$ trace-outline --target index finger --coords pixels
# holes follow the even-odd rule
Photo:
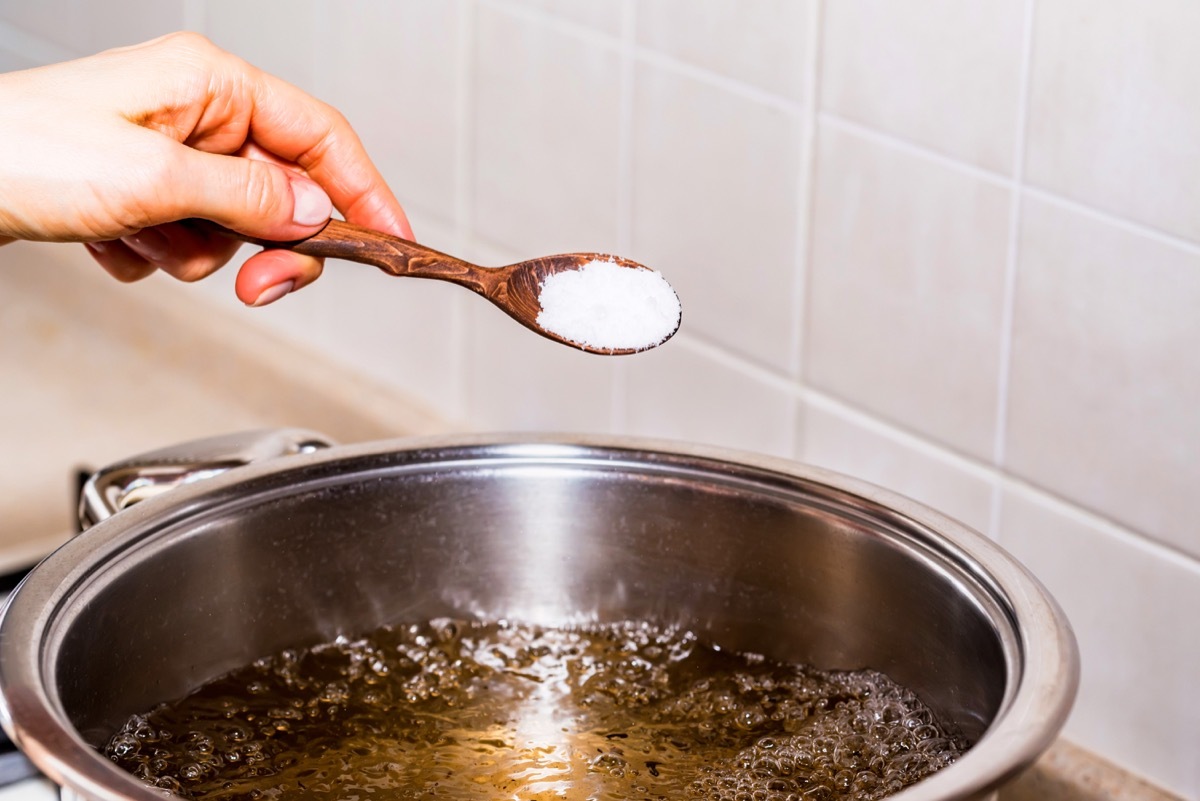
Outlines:
[[[412,239],[413,234],[405,212],[371,160],[357,135],[343,115],[335,109],[282,80],[256,69],[256,80],[252,88],[254,104],[249,132],[255,143],[284,160],[298,165],[327,192],[335,205],[349,221]]]

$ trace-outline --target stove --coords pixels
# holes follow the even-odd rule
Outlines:
[[[56,801],[59,797],[59,789],[53,782],[41,775],[37,769],[16,747],[4,732],[0,729],[0,801]],[[3,589],[0,598],[0,606],[25,573],[27,569],[0,576],[0,585]]]
[[[4,732],[0,729],[0,788],[7,788],[39,775],[38,771],[16,747]],[[29,570],[31,566],[11,571],[0,576],[0,606]],[[5,791],[0,800],[14,798]]]
[[[4,731],[0,728],[0,801],[46,801],[59,798],[59,788],[41,774],[38,770],[17,748]],[[28,564],[0,573],[0,607],[2,607],[8,596],[35,564]],[[85,466],[75,469],[73,476],[75,491],[72,501],[77,499],[84,483],[93,471]]]

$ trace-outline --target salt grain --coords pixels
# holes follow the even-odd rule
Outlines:
[[[624,267],[612,261],[594,260],[577,269],[553,274],[542,283],[539,295],[541,310],[536,322],[543,328],[573,343],[597,350],[643,350],[660,344],[672,335],[679,325],[681,309],[677,295],[660,273],[649,269]]]

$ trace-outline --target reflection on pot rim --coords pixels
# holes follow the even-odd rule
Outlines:
[[[1078,671],[1075,643],[1061,611],[1037,581],[991,541],[925,506],[865,483],[781,459],[637,439],[500,435],[413,440],[346,446],[249,465],[146,501],[106,521],[50,557],[25,582],[0,620],[0,710],[6,727],[48,775],[94,799],[159,797],[97,756],[88,745],[112,730],[118,718],[286,644],[307,644],[397,619],[454,615],[520,618],[536,624],[635,617],[687,623],[723,646],[831,668],[871,666],[889,673],[981,741],[959,763],[895,797],[904,800],[981,797],[1037,757],[1059,731],[1073,700]]]

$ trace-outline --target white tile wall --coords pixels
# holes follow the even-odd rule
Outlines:
[[[730,3],[723,0],[637,0],[637,42],[644,47],[742,82],[798,103],[804,97],[806,65],[810,56],[807,45],[814,4],[808,0],[761,0],[751,3]]]
[[[662,271],[675,286],[686,309],[683,320],[688,330],[779,370],[787,370],[793,362],[798,339],[799,304],[796,265],[802,134],[799,112],[723,90],[718,86],[654,63],[641,63],[637,67],[632,152],[632,225],[631,256]]]
[[[615,36],[621,32],[623,22],[624,8],[630,0],[609,0],[609,2],[596,3],[578,2],[578,0],[507,0],[507,2],[495,2],[494,5],[540,12],[562,20],[592,28],[599,32]]]
[[[1006,462],[1012,471],[1200,558],[1196,521],[1200,516],[1200,413],[1200,363],[1196,348],[1200,335],[1200,249],[1183,249],[1047,201],[1029,197],[1024,204],[1017,283]]]
[[[799,439],[798,454],[803,461],[870,481],[918,500],[980,531],[988,531],[992,522],[995,478],[987,469],[880,422],[870,416],[815,393],[810,393],[803,401]]]
[[[466,68],[460,51],[470,45],[458,36],[462,16],[467,13],[466,4],[452,0],[359,0],[339,3],[323,15],[317,84],[319,95],[336,98],[340,111],[355,122],[357,131],[390,186],[405,206],[452,222],[456,208],[457,135],[460,126],[456,90]]]
[[[976,457],[988,458],[993,445],[1001,346],[1004,272],[1008,241],[1010,190],[984,178],[825,122],[818,134],[805,365],[806,377],[812,384],[854,404]]]
[[[549,253],[576,251],[611,251],[616,249],[618,190],[618,125],[620,110],[620,63],[615,47],[566,33],[555,27],[485,5],[479,8],[474,70],[473,158],[475,163],[473,220],[477,236],[528,257]]]
[[[207,0],[203,4],[203,32],[219,45],[235,53],[256,66],[308,91],[315,91],[317,73],[318,53],[325,31],[318,36],[314,0],[259,0],[249,3],[239,0]]]
[[[873,0],[840,0],[824,5],[820,90],[822,108],[854,121],[867,124],[991,170],[1011,170],[1018,123],[1023,25],[1025,3],[1001,0],[965,3],[954,0],[926,0],[917,14],[910,4]]]
[[[84,0],[59,0],[55,2],[31,2],[5,1],[0,9],[4,22],[80,55],[113,47],[134,44],[185,27],[185,5],[183,0],[111,0],[102,4]]]
[[[296,352],[317,347],[444,410],[463,427],[632,432],[800,456],[908,493],[1001,538],[1059,595],[1081,634],[1085,685],[1067,734],[1186,798],[1200,794],[1194,751],[1170,743],[1196,743],[1194,608],[1200,607],[1200,550],[1192,488],[1200,476],[1198,278],[1200,274],[1200,84],[1200,7],[1184,1],[1046,0],[890,4],[868,0],[731,3],[664,0],[576,3],[559,0],[453,0],[449,2],[125,2],[120,5],[0,0],[0,64],[9,67],[56,60],[186,23],[346,110],[410,210],[420,237],[489,264],[555,250],[619,250],[663,270],[684,300],[683,332],[661,350],[619,361],[575,353],[529,335],[481,300],[447,286],[394,283],[363,268],[334,264],[319,284],[245,318],[284,333]],[[207,291],[232,304],[231,270]]]
[[[794,446],[795,399],[786,382],[698,344],[682,339],[672,345],[634,356],[627,360],[627,381],[624,394],[624,430],[631,434],[697,442],[790,457]]]
[[[1200,610],[1200,564],[1145,544],[1142,540],[1037,492],[1014,485],[1004,493],[1000,540],[1046,584],[1072,622],[1081,649],[1082,669],[1079,698],[1066,730],[1069,738],[1166,785],[1184,798],[1200,798],[1200,766],[1195,745],[1200,742],[1200,695],[1195,692],[1195,671],[1200,662],[1200,627],[1195,624],[1196,610]]]
[[[464,418],[475,428],[493,430],[546,430],[609,433],[612,429],[619,363],[605,357],[567,349],[531,333],[481,298],[467,297],[462,304],[467,336]],[[479,263],[499,265],[519,260],[511,253],[477,245],[469,256]]]
[[[527,331],[480,298],[466,309],[469,357],[466,384],[466,418],[474,428],[507,431],[530,430],[572,431],[606,434],[612,430],[615,372],[618,367],[607,358],[564,348]]]
[[[0,72],[5,72],[25,69],[36,66],[36,62],[18,53],[13,52],[0,47]]]
[[[1159,0],[1147,3],[1083,0],[1037,3],[1030,102],[1027,174],[1030,182],[1080,201],[1193,240],[1200,238],[1200,108],[1191,100],[1200,94],[1200,53],[1194,45],[1200,26],[1200,5],[1188,0]]]

